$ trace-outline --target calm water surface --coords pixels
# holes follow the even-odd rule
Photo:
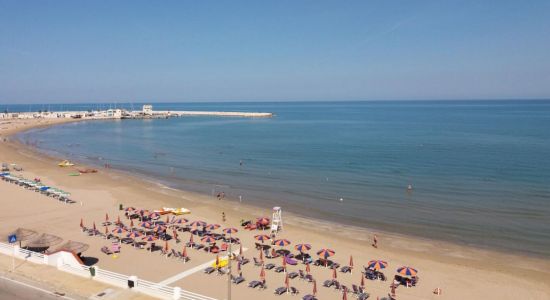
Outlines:
[[[158,104],[154,107],[159,110],[221,110],[274,112],[276,117],[269,119],[194,117],[153,120],[89,121],[30,131],[19,135],[21,139],[48,152],[97,165],[108,163],[115,167],[153,177],[172,187],[192,190],[210,194],[224,191],[229,197],[265,207],[280,205],[285,209],[307,216],[396,232],[535,255],[550,256],[550,101],[417,101],[413,102],[269,103],[205,103]],[[96,109],[98,105],[52,106],[51,110]],[[27,106],[12,106],[10,110],[27,110]],[[43,106],[28,106],[28,110],[47,109]],[[406,192],[409,184],[413,186],[413,192]]]

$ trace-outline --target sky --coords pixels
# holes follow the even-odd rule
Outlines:
[[[496,99],[527,99],[550,98],[550,1],[466,1],[390,1],[303,1],[299,0],[255,1],[99,1],[36,1],[0,0],[0,103],[143,102],[202,101],[288,101]]]

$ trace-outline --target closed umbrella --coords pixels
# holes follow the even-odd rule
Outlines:
[[[308,262],[306,265],[306,272],[309,276],[310,272],[310,265]]]
[[[80,223],[80,227],[83,228],[84,227],[83,218],[81,218]]]
[[[313,283],[313,289],[312,293],[313,291],[313,296],[316,296],[317,292],[317,287],[316,280],[314,280]]]
[[[350,267],[351,272],[352,272],[354,265],[353,260],[353,256],[350,255],[349,267]]]
[[[332,277],[335,281],[337,278],[337,269],[335,268],[333,268],[333,272]]]

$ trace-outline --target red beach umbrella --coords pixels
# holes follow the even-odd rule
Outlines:
[[[313,296],[316,296],[317,292],[317,287],[316,280],[314,280],[313,283],[313,292],[312,290]]]
[[[108,222],[109,221],[109,217],[107,212],[105,215],[105,221]]]
[[[286,273],[285,280],[285,286],[288,292],[289,288],[289,278],[288,273]]]
[[[324,249],[319,250],[317,253],[321,258],[326,259],[331,256],[335,255],[335,251],[330,249],[322,248]]]
[[[308,262],[306,265],[306,272],[309,276],[310,270],[310,265]]]
[[[265,226],[270,224],[270,219],[266,217],[260,217],[262,218],[257,218],[257,223],[259,223],[261,225]]]
[[[333,270],[332,279],[336,280],[337,278],[337,272],[336,268],[333,268]]]
[[[270,239],[270,237],[266,235],[257,235],[253,237],[255,238],[255,239],[262,242],[263,243],[265,241]]]
[[[361,280],[360,284],[361,288],[364,288],[365,286],[364,276],[365,275],[361,274]]]
[[[83,228],[84,227],[83,218],[81,218],[80,223],[80,227]]]
[[[93,225],[93,229],[95,233],[96,230],[96,225],[94,220]]]
[[[242,256],[243,251],[242,244],[240,244],[239,252],[239,256]]]
[[[183,258],[187,257],[187,247],[185,244],[183,247],[182,253],[182,257],[185,257]]]
[[[347,287],[344,287],[343,294],[343,298],[341,299],[346,300],[347,300],[347,294],[348,292]]]
[[[206,222],[200,221],[194,221],[190,223],[190,226],[197,228],[196,227],[206,226]]]
[[[133,218],[132,220],[131,218],[130,227],[132,227],[133,229],[134,225]]]
[[[274,241],[274,245],[282,247],[287,246],[292,243],[289,240],[285,239],[279,239]]]
[[[166,239],[165,244],[164,250],[167,252],[169,249],[168,241]]]
[[[353,260],[353,256],[350,255],[350,259],[349,264],[350,269],[353,269],[354,265]]]
[[[260,273],[260,278],[261,280],[265,280],[266,275],[264,267],[262,266]]]

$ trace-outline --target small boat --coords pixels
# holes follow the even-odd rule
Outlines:
[[[67,160],[64,160],[58,164],[58,166],[63,167],[75,166],[74,165],[74,164]]]

